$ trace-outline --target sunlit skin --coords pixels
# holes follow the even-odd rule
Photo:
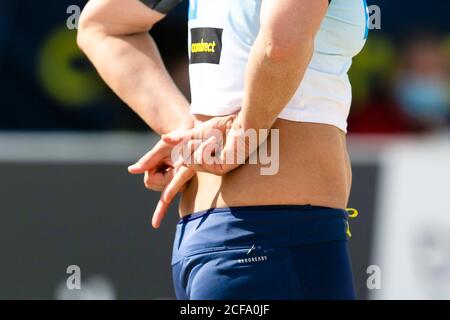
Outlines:
[[[351,170],[345,144],[345,137],[344,133],[332,126],[319,124],[301,123],[284,120],[277,120],[273,127],[280,130],[280,166],[277,175],[261,176],[260,165],[246,164],[222,176],[213,175],[200,172],[191,180],[183,194],[180,211],[183,215],[213,207],[221,207],[255,205],[288,204],[309,204],[337,208],[346,208],[351,184]]]
[[[166,134],[158,144],[135,164],[129,167],[130,174],[143,174],[146,188],[163,192],[153,216],[152,225],[158,228],[177,192],[183,191],[180,209],[181,216],[213,207],[284,204],[307,204],[337,208],[346,208],[351,182],[351,171],[345,144],[345,134],[336,127],[322,124],[296,122],[277,119],[277,116],[292,97],[301,82],[312,55],[314,38],[327,9],[328,0],[270,0],[263,2],[261,17],[261,28],[250,55],[246,73],[245,91],[241,111],[236,116],[213,120],[205,116],[191,117],[188,112],[188,104],[178,91],[162,65],[156,47],[146,31],[163,16],[153,12],[135,0],[91,0],[82,15],[79,33],[79,45],[93,63],[107,84],[153,128],[160,134]],[[280,137],[279,173],[271,176],[261,176],[260,165],[251,164],[205,167],[172,162],[170,155],[173,148],[181,137],[195,136],[195,131],[210,125],[225,129],[230,125],[244,129],[279,129]],[[190,143],[195,150],[205,147],[211,140],[194,139]],[[231,137],[225,134],[225,146],[233,145]],[[126,9],[127,15],[119,14]],[[141,10],[150,11],[145,15]]]

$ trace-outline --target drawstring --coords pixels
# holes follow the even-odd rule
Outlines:
[[[348,217],[353,219],[356,218],[359,214],[358,210],[353,208],[348,208],[344,210],[346,210],[348,214]],[[346,233],[349,238],[353,237],[350,231],[350,229],[349,222],[347,220],[346,224],[347,226]]]

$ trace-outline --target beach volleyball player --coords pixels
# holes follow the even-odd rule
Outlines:
[[[175,291],[178,299],[353,299],[355,295],[347,246],[348,234],[348,214],[346,210],[351,184],[351,170],[346,147],[346,122],[351,102],[351,88],[347,74],[353,59],[363,47],[367,36],[367,7],[364,0],[191,0],[189,6],[189,65],[192,102],[188,102],[179,91],[165,69],[154,41],[148,33],[149,29],[180,1],[173,0],[90,0],[80,17],[78,42],[107,84],[154,130],[163,136],[154,148],[128,169],[133,174],[144,174],[146,188],[163,192],[154,214],[152,225],[158,227],[177,192],[182,191],[179,211],[182,218],[177,225],[172,262]],[[257,143],[258,149],[277,150],[279,163],[276,174],[261,175],[262,163],[224,162],[224,150],[233,156],[245,131],[269,132],[264,129],[278,130],[278,140],[262,134]],[[172,151],[180,144],[188,145],[196,159],[208,152],[216,160],[215,164],[189,163],[185,157],[174,163]],[[213,129],[221,133],[222,149],[216,139],[205,135]],[[244,143],[246,157],[256,151]]]

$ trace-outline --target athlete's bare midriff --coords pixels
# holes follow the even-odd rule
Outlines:
[[[264,205],[311,205],[335,208],[346,208],[351,184],[351,168],[346,147],[345,133],[333,126],[323,124],[296,122],[278,119],[273,128],[279,130],[279,169],[276,175],[261,175],[260,168],[268,165],[252,164],[245,164],[223,176],[218,176],[207,173],[198,173],[189,183],[183,194],[180,204],[180,212],[181,216],[211,208]],[[206,121],[208,117],[197,117],[197,121]],[[270,153],[270,137],[268,147]]]

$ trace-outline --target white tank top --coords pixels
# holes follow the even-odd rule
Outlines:
[[[259,19],[262,0],[190,0],[189,17],[189,55],[190,65],[189,70],[192,101],[190,113],[214,116],[228,115],[239,111],[243,101],[245,71],[251,49],[259,31]],[[316,37],[314,53],[301,84],[293,97],[280,114],[279,118],[295,121],[321,123],[333,125],[346,132],[348,115],[351,103],[351,86],[347,74],[352,62],[352,58],[360,52],[364,45],[368,31],[368,11],[365,0],[332,0],[326,16]]]

